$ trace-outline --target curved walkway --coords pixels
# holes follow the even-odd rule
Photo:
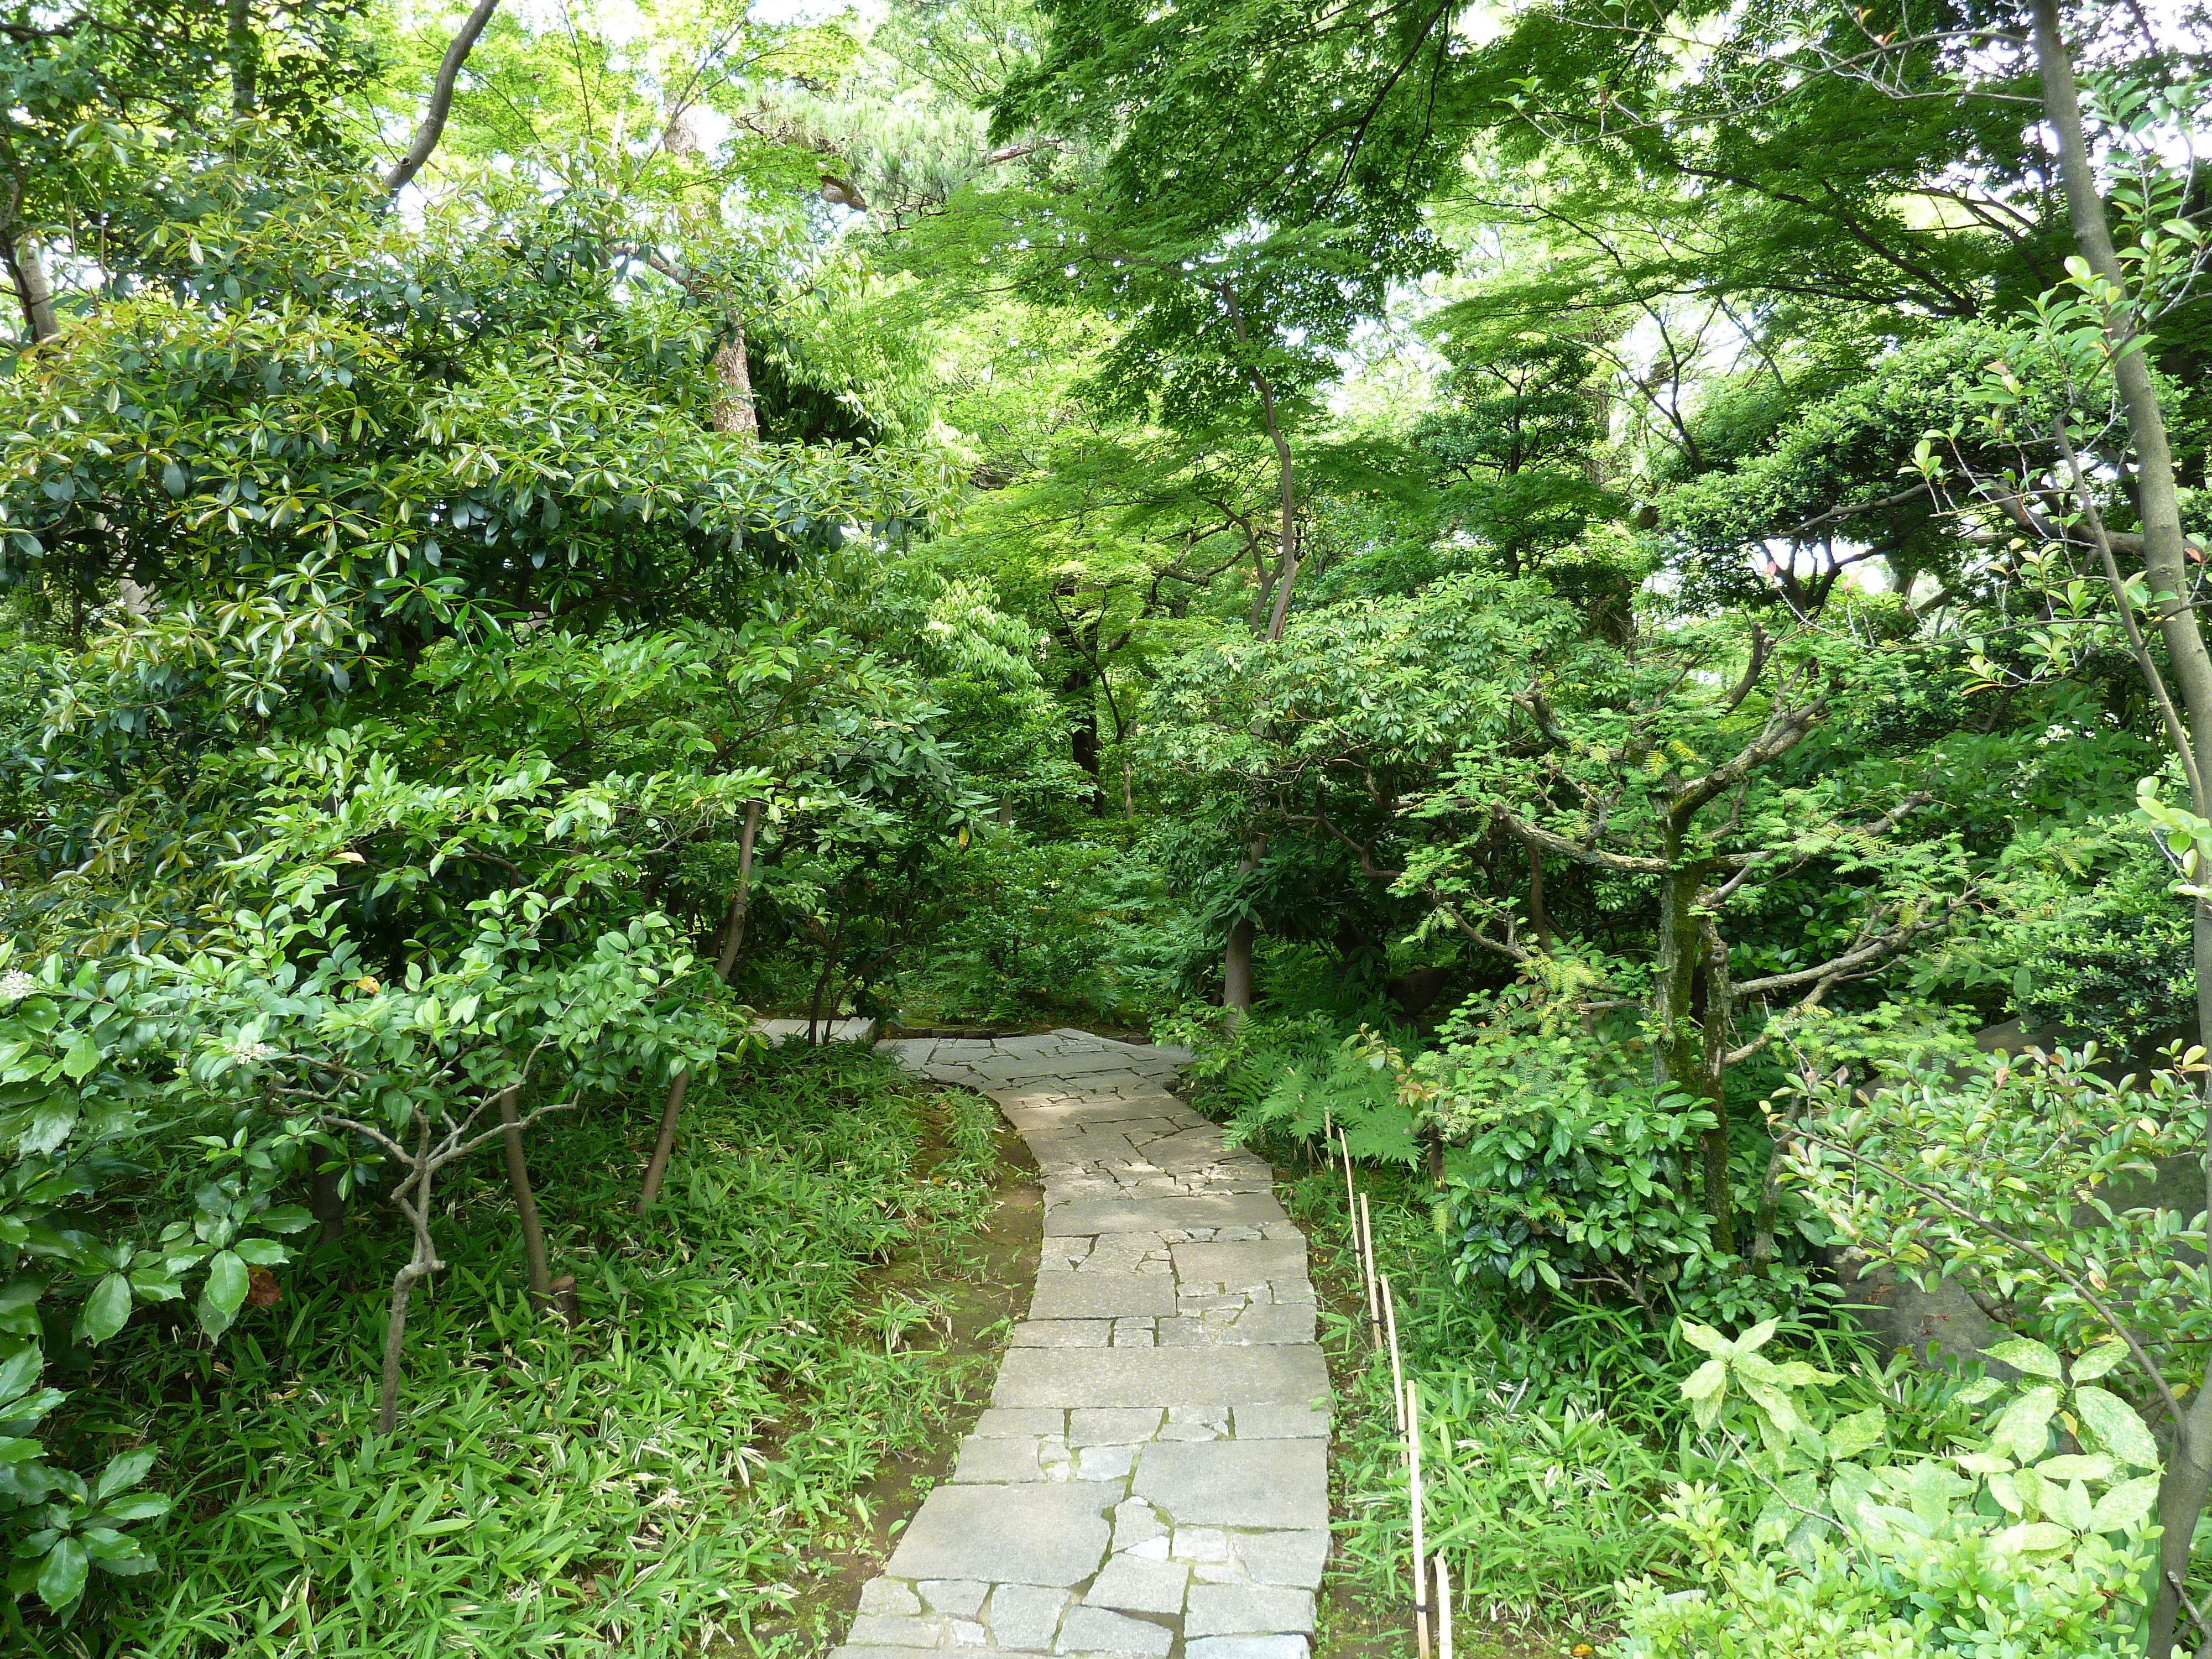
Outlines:
[[[921,1073],[995,1098],[1037,1158],[1045,1182],[1044,1251],[1030,1319],[1015,1328],[988,1408],[948,1480],[929,1494],[882,1575],[866,1585],[848,1641],[831,1659],[913,1659],[916,1650],[1148,1659],[1305,1659],[1328,1540],[1328,1389],[1302,1236],[1276,1202],[1266,1163],[1224,1147],[1218,1130],[1166,1092],[1187,1054],[1065,1031],[993,1041],[917,1039],[880,1045]]]

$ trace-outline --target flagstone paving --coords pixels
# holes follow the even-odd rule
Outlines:
[[[1306,1659],[1328,1540],[1328,1393],[1302,1235],[1277,1204],[1265,1162],[1224,1146],[1219,1131],[1168,1092],[1187,1054],[1067,1031],[994,1040],[910,1039],[879,1045],[921,1073],[994,1097],[1039,1161],[1045,1185],[1044,1252],[1030,1318],[1015,1328],[991,1401],[948,1480],[928,1495],[881,1576],[866,1585],[848,1642],[831,1659],[912,1659],[917,1650],[1142,1659]]]

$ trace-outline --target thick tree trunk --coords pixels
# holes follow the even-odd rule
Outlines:
[[[1231,1023],[1249,1012],[1253,1006],[1253,956],[1256,927],[1249,917],[1233,925],[1228,934],[1224,957],[1224,1005]],[[1255,841],[1249,843],[1237,871],[1240,878],[1249,874],[1257,867],[1265,843]]]
[[[30,237],[18,234],[9,243],[7,251],[9,272],[33,343],[41,343],[57,337],[59,329],[40,250]]]
[[[2136,459],[2135,495],[2142,526],[2144,564],[2174,685],[2186,716],[2195,754],[2203,757],[2212,732],[2212,662],[2193,610],[2172,450],[2154,380],[2130,322],[2123,319],[2110,325],[2110,356]],[[2072,60],[2065,43],[2057,0],[2033,0],[2033,30],[2045,118],[2057,142],[2060,176],[2075,245],[2094,272],[2123,289],[2127,279],[2114,244],[2088,150]],[[2180,1425],[2161,1480],[2159,1510],[2162,1534],[2149,1628],[2148,1652],[2163,1659],[2174,1640],[2194,1533],[2212,1480],[2212,1377],[2206,1376]],[[2200,900],[2192,920],[2200,1042],[2212,1036],[2212,911]],[[2207,1212],[2212,1213],[2212,1143],[2203,1149]],[[2192,806],[2199,816],[2212,817],[2201,780]]]
[[[712,416],[713,430],[757,441],[759,428],[745,339],[741,327],[732,324],[728,337],[715,350],[712,361],[716,386]]]
[[[226,13],[226,51],[231,82],[233,112],[242,118],[252,112],[257,102],[258,50],[252,29],[250,0],[228,0]]]
[[[525,1252],[529,1301],[534,1311],[542,1316],[555,1307],[555,1295],[540,1222],[526,1165],[516,1107],[517,1088],[502,1089],[496,1097],[497,1111],[503,1127],[502,1139],[507,1175],[519,1216]]]

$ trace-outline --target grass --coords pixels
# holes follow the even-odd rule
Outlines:
[[[793,1632],[753,1638],[804,1592],[817,1545],[873,1523],[864,1490],[888,1461],[925,1443],[988,1375],[988,1358],[950,1358],[916,1344],[936,1327],[927,1288],[875,1297],[867,1276],[896,1249],[946,1252],[989,1211],[996,1113],[979,1097],[927,1092],[862,1050],[776,1051],[694,1097],[662,1206],[645,1222],[631,1212],[654,1102],[532,1133],[531,1157],[556,1271],[576,1276],[583,1317],[574,1330],[526,1312],[520,1243],[495,1147],[448,1183],[440,1244],[447,1265],[410,1319],[399,1434],[387,1443],[371,1436],[387,1276],[405,1251],[398,1230],[368,1211],[340,1243],[289,1268],[283,1297],[217,1350],[179,1327],[149,1332],[78,1380],[70,1426],[98,1454],[148,1443],[178,1508],[157,1540],[162,1569],[64,1631],[33,1624],[9,1632],[11,1652],[199,1659],[199,1656],[661,1655],[801,1651]]]

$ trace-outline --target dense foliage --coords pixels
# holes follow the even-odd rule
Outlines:
[[[2212,954],[2212,660],[2198,617],[2212,517],[2202,141],[2212,23],[2195,3],[1515,3],[1492,9],[921,0],[835,11],[111,3],[0,18],[0,261],[13,310],[0,380],[0,1630],[35,1652],[793,1650],[796,1563],[890,1451],[922,1443],[957,1381],[901,1348],[925,1302],[879,1299],[863,1267],[974,1226],[993,1154],[976,1102],[925,1102],[859,1052],[763,1046],[756,1019],[1150,1027],[1194,1045],[1195,1098],[1289,1164],[1324,1236],[1348,1161],[1370,1182],[1441,1459],[1428,1535],[1459,1563],[1468,1613],[1630,1656],[2157,1653],[2211,1638],[2212,1560],[2194,1548],[2212,1468],[2203,1261]],[[1396,1584],[1401,1479],[1381,1400],[1346,1435],[1348,1580]],[[1963,1299],[1997,1333],[1985,1355],[1916,1352],[1850,1302],[1862,1266]]]

